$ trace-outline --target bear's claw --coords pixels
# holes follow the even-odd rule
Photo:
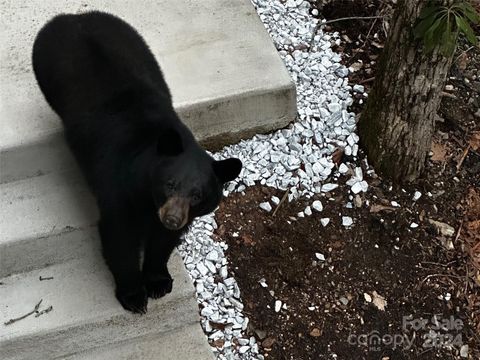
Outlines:
[[[135,313],[141,314],[145,314],[147,311],[147,305],[148,301],[147,292],[143,288],[135,293],[125,294],[117,294],[117,298],[125,310]]]
[[[148,297],[155,299],[161,298],[172,291],[173,280],[170,276],[169,278],[165,278],[156,280],[147,280],[145,285],[147,290]]]

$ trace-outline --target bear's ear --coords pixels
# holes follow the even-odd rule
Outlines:
[[[218,161],[214,161],[212,166],[215,174],[222,183],[225,183],[233,180],[239,175],[242,168],[242,163],[239,159],[235,158],[229,158],[229,159]]]
[[[181,137],[179,133],[175,130],[170,128],[171,129],[162,130],[162,132],[158,138],[157,143],[157,155],[172,156],[179,155],[183,150],[183,146]]]

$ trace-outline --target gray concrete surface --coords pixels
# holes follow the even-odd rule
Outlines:
[[[199,324],[194,324],[166,333],[161,336],[155,335],[118,344],[114,344],[98,349],[94,349],[85,353],[73,355],[63,360],[161,360],[214,360],[213,352],[205,346],[206,338]]]
[[[0,184],[0,277],[14,273],[23,272],[83,256],[86,252],[91,253],[93,247],[98,248],[98,241],[93,240],[97,231],[95,227],[98,217],[98,211],[93,197],[86,186],[78,170],[62,171],[18,181]]]
[[[1,356],[2,360],[35,359],[50,359],[72,354],[130,339],[140,339],[144,336],[161,338],[166,333],[193,324],[199,325],[198,307],[193,296],[194,289],[184,267],[183,262],[176,252],[168,265],[174,281],[173,292],[160,300],[150,300],[147,315],[132,314],[124,310],[114,297],[113,279],[99,255],[68,262],[23,274],[19,274],[1,279],[4,284],[0,288],[0,342]],[[4,322],[30,312],[42,298],[41,310],[53,305],[51,312],[38,317],[31,316],[5,327]],[[175,345],[179,347],[186,346],[185,339],[176,339]],[[47,277],[52,276],[52,280],[39,281],[39,276]],[[208,349],[205,338],[199,337],[204,340],[203,346]]]
[[[0,86],[0,183],[45,173],[67,166],[72,158],[62,155],[64,146],[61,137],[62,128],[59,119],[48,107],[35,81],[31,67],[31,50],[35,35],[44,23],[56,14],[67,12],[74,13],[96,9],[107,11],[120,16],[136,28],[144,37],[161,65],[172,92],[175,106],[186,123],[200,140],[224,139],[235,140],[240,136],[257,131],[265,131],[286,125],[296,114],[294,86],[268,35],[249,0],[226,1],[222,0],[150,0],[139,3],[134,0],[73,0],[69,1],[47,0],[33,0],[26,3],[14,0],[7,0],[0,3],[0,76],[2,80]]]

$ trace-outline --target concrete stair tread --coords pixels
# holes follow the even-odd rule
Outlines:
[[[210,110],[215,113],[214,105],[230,101],[235,98],[257,96],[274,91],[294,91],[292,82],[252,5],[249,0],[239,0],[228,2],[220,0],[178,0],[173,2],[168,0],[150,1],[147,6],[139,6],[134,0],[95,0],[86,5],[80,0],[59,3],[52,1],[35,0],[26,7],[16,1],[10,0],[2,8],[0,24],[4,30],[1,36],[1,50],[0,72],[2,79],[2,92],[8,95],[8,101],[1,101],[0,118],[4,119],[0,124],[0,150],[2,151],[44,141],[51,135],[62,131],[61,123],[47,105],[35,81],[30,64],[32,44],[37,32],[50,18],[59,13],[76,13],[91,10],[103,10],[117,15],[125,19],[143,35],[159,62],[171,89],[176,108],[182,113],[202,104],[202,111]],[[199,137],[211,135],[206,127]],[[197,124],[192,120],[191,127],[195,128]],[[242,122],[242,113],[237,119]]]
[[[19,272],[26,271],[84,256],[90,256],[91,253],[100,252],[96,226],[98,214],[94,199],[78,170],[58,172],[8,183],[0,184],[0,252],[0,277]]]
[[[76,229],[93,225],[98,218],[98,213],[93,196],[88,189],[82,176],[77,170],[51,173],[46,175],[8,183],[0,184],[0,202],[2,206],[0,210],[0,242],[12,242],[32,238],[41,238]]]
[[[125,339],[172,330],[198,321],[198,312],[191,309],[198,309],[193,296],[193,287],[184,268],[183,262],[177,252],[173,254],[168,267],[174,279],[173,292],[161,299],[149,301],[149,308],[146,315],[132,314],[124,310],[115,298],[113,280],[100,255],[71,261],[26,273],[13,275],[2,279],[0,289],[0,320],[2,324],[0,332],[0,347],[5,360],[17,352],[39,351],[34,346],[43,347],[52,346],[51,350],[60,354],[68,354]],[[38,317],[31,316],[5,327],[4,322],[29,312],[42,298],[41,310],[53,305],[53,311]],[[59,339],[63,340],[61,349],[56,349],[55,345]],[[40,281],[39,276],[54,278]]]
[[[206,339],[204,334],[199,324],[193,324],[164,334],[160,337],[156,335],[140,339],[135,339],[118,344],[114,344],[98,349],[93,349],[84,353],[65,358],[65,360],[157,360],[214,360],[213,352],[205,345]]]

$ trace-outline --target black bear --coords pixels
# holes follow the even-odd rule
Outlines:
[[[242,167],[241,160],[234,158],[216,161],[201,148],[188,128],[183,124],[174,110],[170,93],[156,60],[141,36],[126,22],[110,14],[99,12],[90,12],[85,14],[56,16],[41,29],[34,42],[32,60],[36,79],[47,101],[64,123],[66,139],[79,164],[96,199],[100,212],[99,230],[105,260],[115,279],[117,298],[125,309],[139,313],[146,313],[148,298],[160,298],[172,290],[172,279],[166,266],[169,256],[194,218],[212,212],[221,201],[223,184],[238,177]],[[143,249],[143,264],[140,256]]]

